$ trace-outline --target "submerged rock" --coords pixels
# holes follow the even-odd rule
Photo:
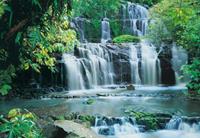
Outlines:
[[[131,84],[127,86],[127,90],[135,90],[135,86],[134,86]]]

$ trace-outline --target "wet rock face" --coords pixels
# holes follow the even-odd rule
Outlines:
[[[163,44],[163,49],[160,53],[158,57],[160,60],[160,65],[162,70],[161,71],[161,80],[163,84],[172,85],[176,84],[175,75],[175,73],[172,67],[172,49],[171,51],[172,47],[172,44]]]

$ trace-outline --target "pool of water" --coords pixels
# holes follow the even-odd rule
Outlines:
[[[131,108],[137,111],[147,112],[154,113],[172,113],[177,115],[194,116],[200,116],[200,111],[199,104],[200,106],[200,101],[196,101],[186,100],[182,97],[183,93],[187,90],[183,87],[136,87],[136,91],[128,91],[124,89],[120,90],[119,89],[113,90],[107,89],[98,89],[96,92],[100,93],[111,94],[110,96],[93,96],[90,98],[77,98],[63,99],[65,98],[55,99],[46,98],[42,99],[30,99],[32,100],[24,99],[15,99],[7,101],[0,101],[0,113],[5,113],[10,109],[18,107],[19,108],[25,108],[40,114],[47,114],[50,112],[57,114],[64,112],[78,112],[86,114],[93,114],[91,115],[100,114],[106,116],[125,116],[124,112],[127,108]],[[95,90],[92,90],[86,91],[82,91],[83,95],[91,95],[87,93],[95,93]],[[85,104],[86,101],[91,98],[95,100],[91,105]],[[66,93],[71,95],[76,94],[76,92]]]

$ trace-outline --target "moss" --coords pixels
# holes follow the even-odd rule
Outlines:
[[[86,115],[80,115],[78,119],[83,123],[87,123],[89,125],[87,126],[92,126],[95,122],[95,117],[94,116]]]
[[[120,43],[133,42],[140,42],[140,38],[135,36],[129,35],[122,35],[115,37],[113,40],[114,43]]]
[[[147,130],[155,130],[159,128],[159,125],[158,120],[157,120],[155,115],[150,113],[138,112],[136,112],[132,110],[129,110],[125,112],[131,117],[134,117],[136,120],[137,124],[141,125],[145,125]]]
[[[85,102],[83,103],[90,105],[94,103],[96,101],[93,99],[89,99]]]
[[[94,125],[95,121],[95,116],[89,115],[85,115],[78,113],[72,113],[68,114],[68,113],[64,115],[60,115],[57,119],[56,117],[56,120],[66,120],[64,119],[68,120],[72,120],[78,123],[80,123],[86,126],[87,127],[92,127],[90,126]]]

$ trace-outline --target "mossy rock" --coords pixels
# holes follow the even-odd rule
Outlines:
[[[134,117],[136,120],[137,124],[141,125],[145,125],[147,130],[155,130],[159,128],[159,123],[155,115],[150,113],[138,112],[136,112],[132,110],[129,110],[125,112],[131,117]]]
[[[133,42],[137,43],[140,42],[140,38],[135,36],[129,35],[121,35],[116,37],[113,39],[114,44],[115,43],[124,43]]]
[[[94,103],[96,101],[93,99],[89,99],[86,101],[82,103],[90,105]]]

